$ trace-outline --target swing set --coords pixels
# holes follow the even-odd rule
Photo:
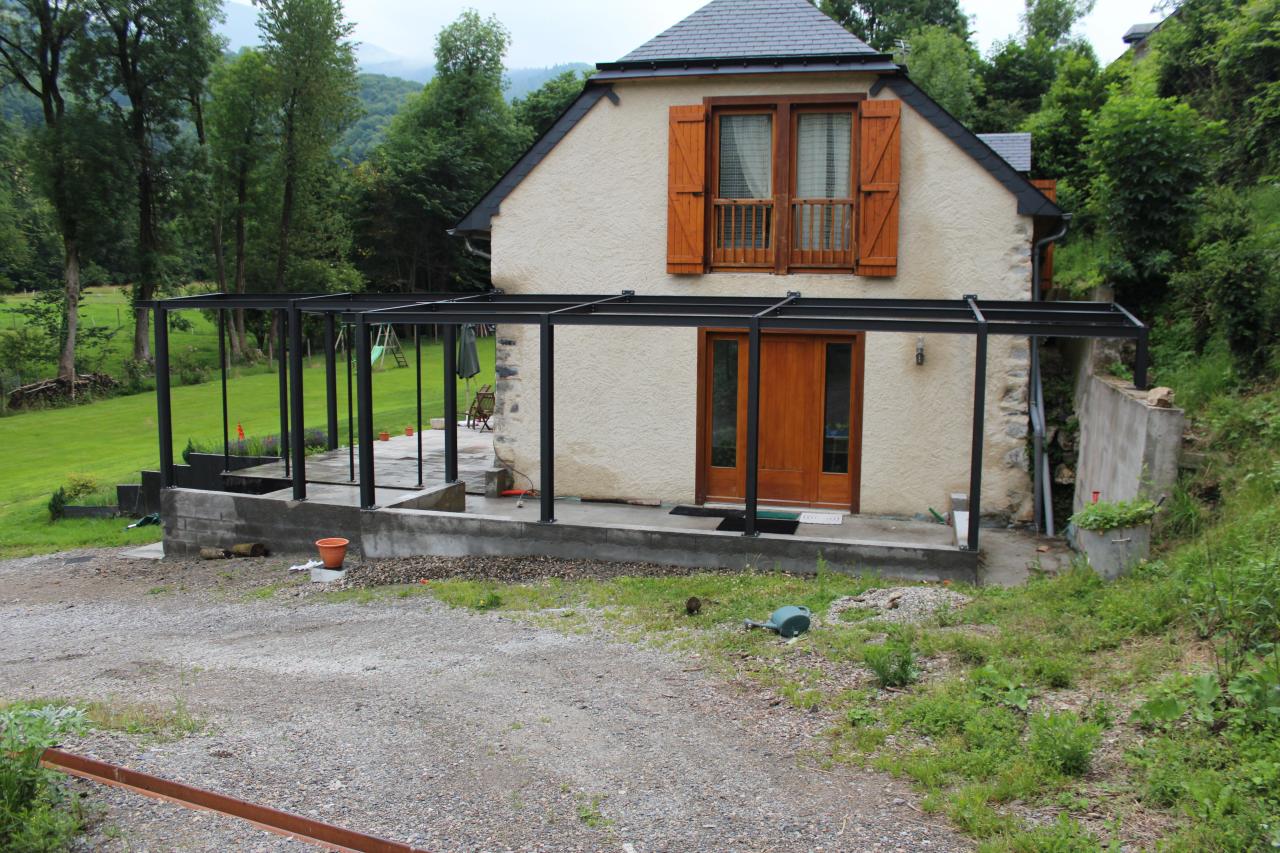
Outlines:
[[[397,366],[404,368],[408,367],[408,362],[398,336],[392,324],[382,324],[374,327],[374,339],[370,357],[371,367],[376,368],[382,364],[389,353],[394,360]],[[346,332],[346,327],[339,332],[336,343],[336,349],[345,349],[344,345]]]

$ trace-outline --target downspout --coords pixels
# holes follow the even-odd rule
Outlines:
[[[1031,377],[1031,401],[1030,412],[1032,421],[1034,450],[1033,469],[1034,518],[1039,531],[1052,536],[1054,530],[1052,500],[1052,486],[1046,445],[1046,415],[1044,403],[1039,354],[1040,339],[1034,335],[1030,339]],[[1067,233],[1071,218],[1069,213],[1063,215],[1061,227],[1055,232],[1033,243],[1031,301],[1041,301],[1042,258],[1045,250],[1050,244],[1060,239]]]
[[[469,236],[464,236],[464,243],[467,250],[472,254],[483,258],[487,260],[492,260],[491,254],[480,249],[473,245]]]

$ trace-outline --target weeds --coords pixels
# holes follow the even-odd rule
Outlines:
[[[1047,714],[1034,714],[1029,721],[1030,735],[1027,748],[1032,758],[1048,770],[1067,776],[1082,776],[1089,770],[1093,753],[1100,739],[1101,727],[1094,723],[1084,722],[1074,712],[1051,712]]]
[[[916,664],[915,637],[914,631],[909,626],[892,626],[884,642],[878,645],[868,645],[864,651],[864,661],[874,674],[881,687],[890,688],[900,688],[915,682],[920,677]]]
[[[40,851],[63,849],[74,836],[80,827],[80,809],[76,797],[55,783],[55,774],[39,766],[45,749],[56,744],[61,736],[82,732],[88,723],[79,709],[49,705],[40,707],[12,706],[0,712],[0,849],[18,851]]]

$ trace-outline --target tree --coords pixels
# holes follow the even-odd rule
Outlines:
[[[969,34],[968,17],[961,11],[958,0],[811,0],[819,9],[872,47],[882,52],[892,52],[897,46],[898,41],[905,39],[912,31],[928,26],[940,27],[967,41]]]
[[[224,59],[215,67],[209,83],[211,98],[207,116],[213,173],[214,194],[218,201],[215,215],[222,218],[224,198],[233,218],[234,266],[232,290],[237,293],[245,293],[247,264],[246,245],[248,221],[251,209],[251,186],[259,185],[262,172],[270,156],[276,114],[272,104],[261,96],[275,85],[264,53],[247,48],[236,56]],[[238,309],[234,314],[233,355],[243,355],[246,350],[244,311]]]
[[[77,191],[71,166],[73,159],[69,150],[73,131],[68,127],[66,101],[62,91],[65,71],[63,66],[72,44],[83,33],[85,11],[81,3],[56,0],[5,0],[0,5],[0,56],[4,70],[16,83],[39,100],[44,124],[43,142],[50,149],[43,161],[47,166],[48,196],[56,214],[63,245],[63,274],[65,331],[58,361],[58,377],[70,382],[69,388],[74,396],[76,370],[75,360],[80,286],[80,241],[81,219],[76,199]]]
[[[534,136],[540,136],[548,130],[559,116],[573,103],[583,90],[584,84],[589,75],[573,70],[569,70],[553,77],[524,98],[517,98],[512,101],[512,109],[518,122],[532,130]]]
[[[996,44],[982,69],[983,93],[975,119],[975,129],[981,132],[1007,132],[1020,126],[1026,118],[1039,107],[1041,99],[1051,86],[1056,74],[1057,55],[1051,44],[1042,39],[1034,39],[1024,42],[1012,38]]]
[[[908,67],[911,79],[953,116],[965,123],[972,120],[982,83],[976,72],[979,57],[967,41],[949,30],[936,26],[929,26],[913,31],[906,39],[906,51],[898,53],[898,61]]]
[[[1089,205],[1101,228],[1106,247],[1102,273],[1114,284],[1118,299],[1140,313],[1148,313],[1164,299],[1168,280],[1188,242],[1195,217],[1195,193],[1206,173],[1210,134],[1217,128],[1206,127],[1194,110],[1178,100],[1117,93],[1100,109],[1084,142],[1087,166],[1092,178],[1089,190]]]
[[[1024,31],[1028,42],[1038,39],[1055,46],[1065,44],[1076,24],[1091,12],[1095,4],[1095,0],[1025,0],[1025,8],[1022,18]]]
[[[468,10],[438,35],[436,50],[436,75],[420,96],[413,98],[393,121],[386,140],[361,171],[361,254],[365,271],[379,288],[440,290],[478,288],[487,284],[487,269],[446,232],[513,162],[532,134],[518,123],[502,95],[503,61],[509,38],[501,23]]]
[[[138,270],[133,292],[135,303],[152,299],[163,276],[160,211],[156,207],[165,190],[165,156],[179,136],[181,119],[194,117],[189,110],[198,103],[205,79],[222,46],[212,31],[212,22],[221,16],[219,0],[91,0],[86,42],[76,71],[79,93],[116,118],[132,145],[132,167],[136,183],[138,224],[137,243]],[[135,361],[150,360],[148,311],[137,307],[133,351]]]
[[[1069,51],[1059,63],[1057,76],[1041,101],[1040,109],[1026,120],[1022,129],[1032,132],[1034,158],[1033,173],[1039,177],[1068,180],[1078,186],[1083,180],[1083,143],[1090,119],[1106,100],[1107,96],[1098,65],[1091,52]]]
[[[280,137],[282,181],[274,287],[284,292],[291,248],[290,244],[300,185],[318,165],[330,157],[332,147],[355,118],[358,104],[356,96],[357,80],[354,50],[349,40],[354,26],[345,20],[341,0],[260,0],[259,26],[264,40],[264,53],[276,82],[275,93]]]

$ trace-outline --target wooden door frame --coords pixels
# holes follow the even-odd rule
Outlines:
[[[851,497],[849,511],[857,514],[860,510],[860,493],[861,489],[866,332],[837,333],[814,330],[762,330],[761,335],[799,335],[832,338],[848,337],[853,344],[852,357],[853,386],[851,390],[851,416],[858,429],[854,433],[851,423],[850,446],[850,473]],[[726,327],[698,328],[697,365],[695,484],[695,503],[704,504],[707,498],[707,447],[709,439],[709,404],[710,384],[707,379],[710,362],[709,338],[716,334],[747,335],[746,329]],[[745,431],[740,438],[745,442]]]

